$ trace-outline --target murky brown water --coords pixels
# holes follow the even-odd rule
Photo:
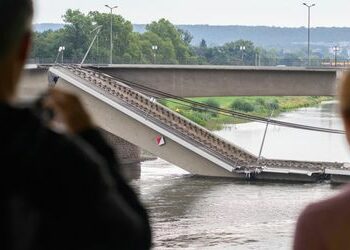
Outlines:
[[[286,184],[234,182],[228,179],[210,179],[194,177],[170,164],[161,160],[149,162],[143,163],[140,179],[133,181],[133,185],[139,189],[143,200],[150,210],[153,225],[155,249],[290,249],[296,220],[299,213],[306,204],[329,196],[338,191],[328,184]],[[341,161],[350,161],[348,150],[343,136],[325,134],[271,127],[269,130],[263,154],[266,157],[285,159],[314,160]],[[309,108],[286,114],[279,118],[283,120],[305,124],[339,129],[342,125],[340,119],[334,112],[334,104],[325,104],[317,108]],[[252,123],[229,127],[218,133],[242,146],[254,153],[258,153],[264,129],[264,125]]]

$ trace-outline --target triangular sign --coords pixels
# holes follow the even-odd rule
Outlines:
[[[156,142],[158,146],[162,146],[166,144],[165,141],[164,137],[162,136],[157,136],[156,138]]]

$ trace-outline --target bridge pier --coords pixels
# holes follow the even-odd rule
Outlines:
[[[101,129],[100,130],[101,132],[105,138],[108,142],[113,148],[116,156],[119,160],[121,164],[126,165],[131,164],[140,163],[141,159],[141,150],[138,146],[134,145],[111,133],[105,130]]]
[[[141,164],[142,159],[141,154],[141,149],[137,146],[128,142],[117,136],[101,128],[100,127],[100,131],[109,144],[111,145],[118,160],[121,165],[121,169],[123,174],[128,180],[139,179],[141,175]]]

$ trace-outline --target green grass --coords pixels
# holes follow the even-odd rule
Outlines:
[[[294,110],[299,108],[315,106],[324,101],[331,100],[329,97],[315,97],[307,96],[305,97],[222,97],[200,98],[191,98],[190,100],[215,106],[225,109],[229,109],[258,116],[266,117],[270,116],[273,107],[274,109],[274,116],[276,116],[283,112]],[[211,130],[218,130],[225,124],[230,124],[246,122],[246,121],[233,117],[220,114],[214,114],[202,109],[198,109],[191,107],[185,106],[184,103],[170,99],[163,99],[159,101],[164,105],[193,121]],[[253,111],[249,112],[243,112],[247,106],[249,111],[253,105]],[[242,110],[237,110],[238,108]]]

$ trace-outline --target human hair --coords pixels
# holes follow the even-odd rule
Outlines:
[[[19,46],[21,39],[26,33],[31,31],[32,20],[33,14],[33,5],[32,0],[0,0],[0,30],[1,34],[0,39],[0,60],[4,58],[10,50],[15,49],[15,46]]]
[[[340,96],[340,108],[342,113],[345,118],[350,118],[350,73],[348,72],[344,72],[345,75],[343,79],[339,94]]]

